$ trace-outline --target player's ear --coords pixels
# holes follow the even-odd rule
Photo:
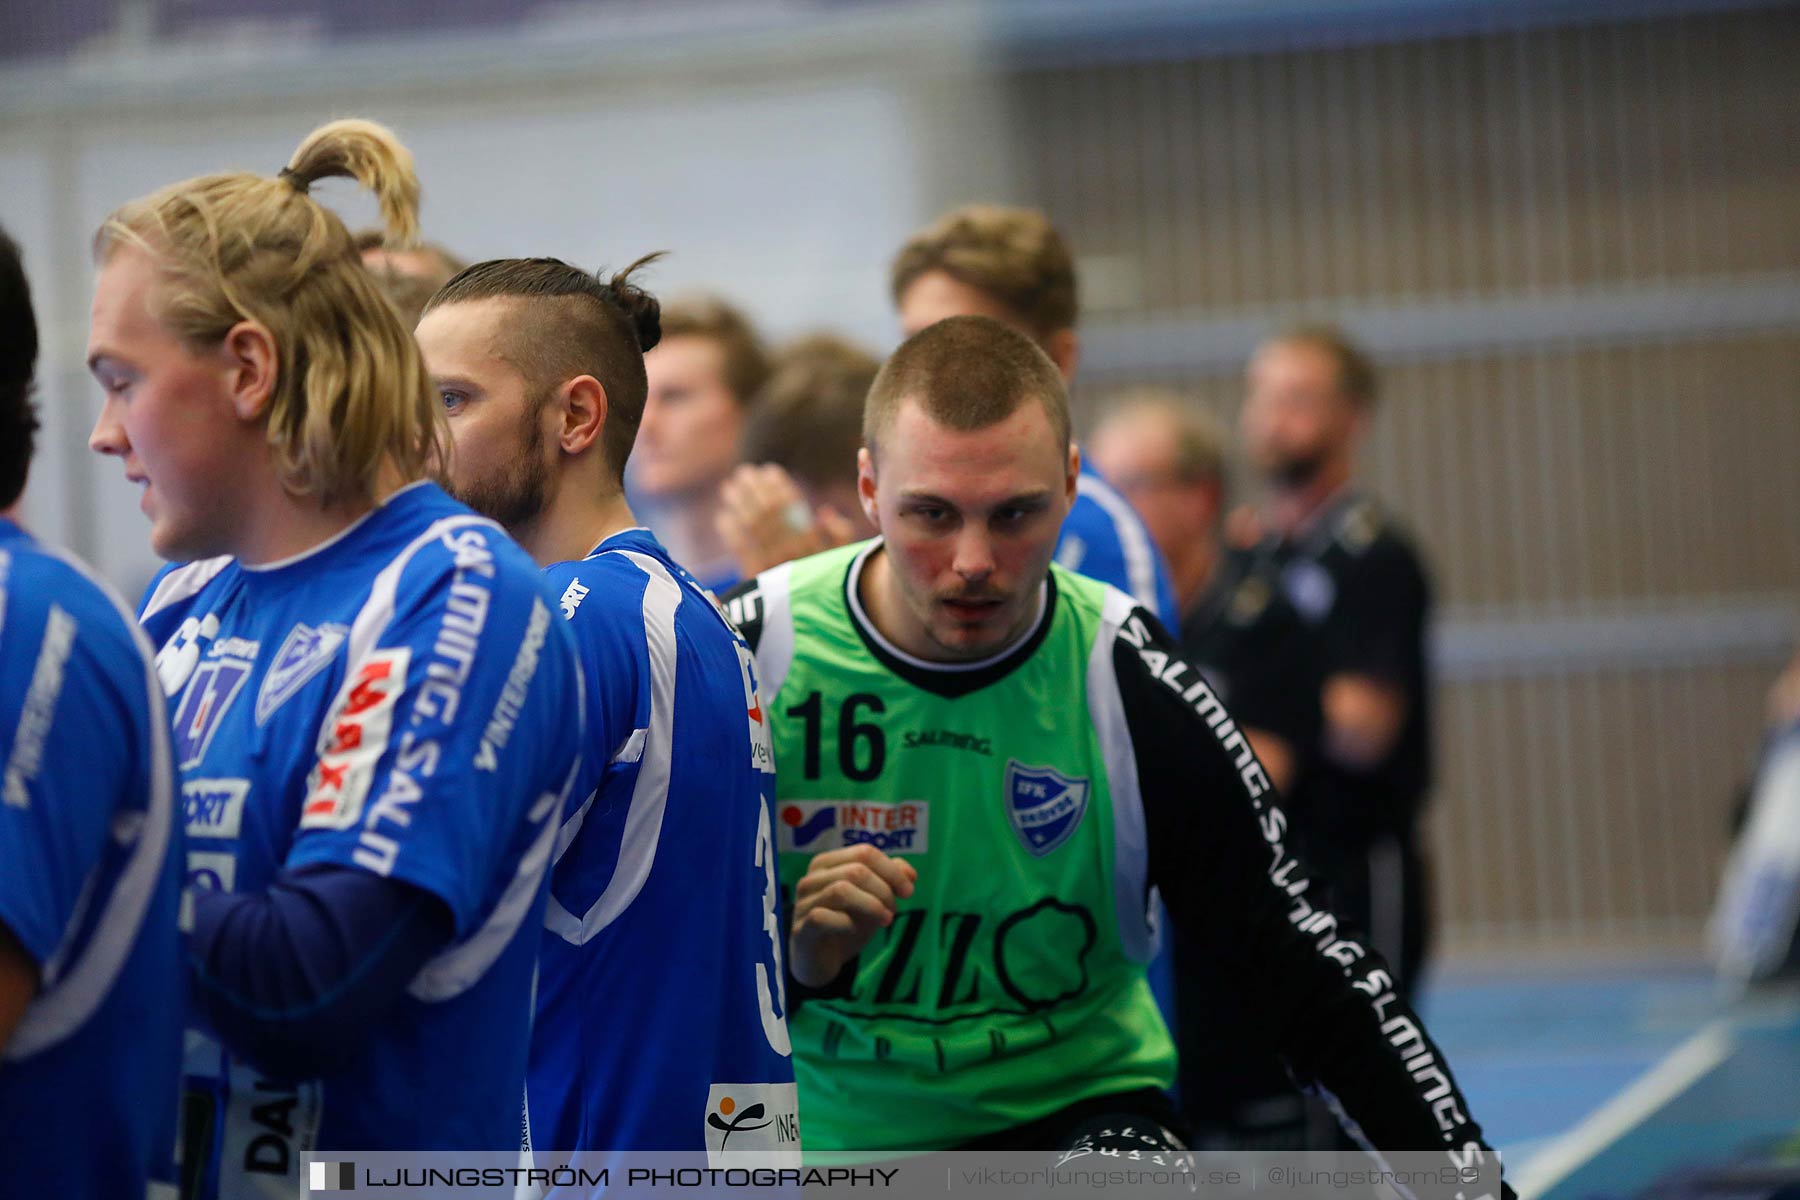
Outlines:
[[[857,461],[858,473],[857,487],[858,501],[870,525],[879,528],[876,501],[875,464],[872,450],[865,446],[859,449]]]
[[[571,456],[582,454],[599,440],[609,410],[608,399],[603,385],[589,374],[566,381],[558,391],[556,399],[560,410],[560,420],[556,435],[560,449]]]
[[[233,407],[239,418],[247,422],[259,420],[264,414],[274,391],[279,372],[279,356],[273,337],[265,326],[253,320],[245,320],[237,323],[227,331],[220,345],[219,353]]]
[[[1065,499],[1071,506],[1074,502],[1078,493],[1081,456],[1078,447],[1071,441],[1068,447],[1068,454],[1065,485]]]

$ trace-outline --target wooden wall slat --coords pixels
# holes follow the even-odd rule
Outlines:
[[[1017,134],[1033,166],[1027,190],[1067,231],[1082,261],[1104,264],[1089,319],[1276,319],[1352,313],[1361,305],[1524,301],[1573,289],[1678,285],[1800,269],[1800,9],[1786,7],[1424,40],[1016,71]],[[1576,343],[1560,336],[1483,352],[1424,354],[1384,364],[1384,403],[1366,454],[1366,480],[1416,532],[1434,568],[1445,613],[1491,617],[1587,616],[1800,594],[1800,327],[1720,332],[1700,325],[1653,338]],[[1541,945],[1695,927],[1710,905],[1725,842],[1722,806],[1756,739],[1762,694],[1778,662],[1596,668],[1447,684],[1438,698],[1441,777],[1430,825],[1447,946],[1507,939]],[[1116,387],[1170,385],[1231,424],[1243,389],[1237,372],[1199,361],[1178,371],[1089,370],[1076,389],[1077,418],[1089,425]]]

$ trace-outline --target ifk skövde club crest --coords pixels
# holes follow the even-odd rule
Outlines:
[[[1005,789],[1008,817],[1020,841],[1033,856],[1043,857],[1067,841],[1079,825],[1088,803],[1090,785],[1089,780],[1070,778],[1048,767],[1028,766],[1010,759],[1006,768]]]

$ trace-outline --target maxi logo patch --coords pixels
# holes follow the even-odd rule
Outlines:
[[[221,657],[201,664],[193,671],[176,712],[173,723],[174,743],[179,770],[191,770],[200,764],[212,739],[230,706],[251,672],[252,664],[246,660],[230,657]]]
[[[375,770],[387,747],[391,733],[394,708],[406,682],[411,650],[401,647],[373,652],[356,666],[320,736],[318,760],[310,775],[299,828],[347,829],[357,823],[374,780]]]
[[[825,801],[785,801],[780,804],[777,839],[779,851],[814,853],[867,843],[890,855],[924,854],[928,849],[928,802],[921,800],[890,802],[833,800]]]
[[[1068,840],[1078,827],[1087,807],[1090,790],[1089,780],[1066,777],[1051,768],[1028,766],[1009,759],[1004,780],[1008,818],[1022,844],[1033,856],[1042,857],[1052,852]]]
[[[270,716],[322,670],[335,656],[347,637],[348,629],[344,625],[328,624],[315,628],[302,623],[294,626],[282,643],[260,686],[256,707],[256,723],[265,724]]]

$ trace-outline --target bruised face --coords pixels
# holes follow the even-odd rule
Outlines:
[[[865,513],[883,535],[891,602],[880,609],[890,617],[883,632],[904,649],[925,658],[942,661],[974,660],[996,653],[1024,634],[1036,615],[1038,597],[1076,488],[1078,457],[1058,436],[1042,405],[1028,400],[1004,419],[984,429],[963,432],[938,423],[914,401],[903,401],[875,451],[861,451],[859,489]]]
[[[223,348],[192,350],[163,325],[153,309],[159,283],[156,261],[143,249],[125,243],[116,247],[99,270],[91,312],[88,364],[105,397],[88,444],[94,451],[121,459],[127,478],[141,487],[140,510],[149,518],[151,547],[160,556],[174,562],[235,553],[243,499],[267,471],[267,446],[261,422],[243,420],[233,400],[240,367]]]
[[[1329,463],[1346,452],[1357,431],[1360,412],[1357,405],[1340,391],[1338,363],[1327,350],[1304,341],[1272,341],[1257,349],[1248,368],[1246,399],[1239,419],[1246,454],[1256,470],[1286,487],[1306,486]]]
[[[726,379],[725,349],[710,336],[682,335],[663,340],[644,357],[649,391],[628,467],[633,489],[648,498],[674,500],[702,495],[716,488],[736,465],[744,409]]]
[[[415,334],[448,420],[454,446],[449,475],[450,491],[461,501],[513,531],[541,516],[553,499],[554,409],[503,352],[506,330],[517,325],[516,302],[502,297],[444,304],[422,317]]]

